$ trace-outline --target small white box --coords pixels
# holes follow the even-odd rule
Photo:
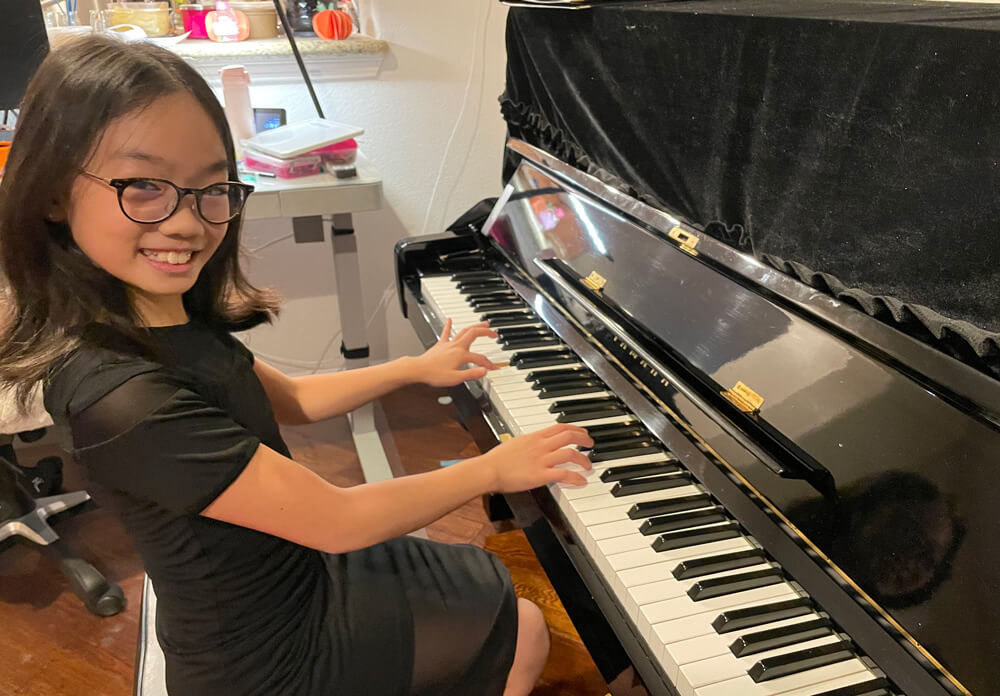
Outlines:
[[[265,131],[242,141],[243,145],[272,156],[284,159],[288,159],[304,153],[361,135],[365,130],[356,126],[338,123],[319,118],[314,118],[307,121],[300,122]]]

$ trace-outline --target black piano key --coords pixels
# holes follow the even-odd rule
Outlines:
[[[492,298],[497,299],[502,297],[507,298],[515,298],[520,297],[506,286],[500,286],[493,288],[459,291],[467,301],[483,298]]]
[[[503,310],[515,308],[520,306],[512,302],[503,302],[505,303],[490,301],[478,301],[476,302],[470,303],[471,310],[477,313],[484,313],[496,310]]]
[[[853,658],[855,654],[849,641],[841,640],[834,643],[763,659],[754,664],[747,672],[754,682],[759,683],[795,674],[844,661]]]
[[[730,646],[731,652],[737,657],[743,657],[774,649],[790,646],[834,634],[832,622],[827,618],[822,617],[815,619],[777,628],[769,629],[748,634],[739,637]]]
[[[812,696],[892,696],[891,685],[887,679],[881,678],[875,678],[864,682],[848,686],[825,691],[821,693],[817,693]]]
[[[588,456],[592,463],[599,463],[603,461],[607,461],[660,453],[665,453],[666,451],[661,445],[653,443],[642,443],[640,442],[633,445],[612,449],[608,449],[604,447],[592,449]]]
[[[728,610],[722,613],[711,623],[717,633],[723,634],[754,627],[803,615],[814,610],[814,605],[811,599],[805,596],[793,599],[740,609]]]
[[[771,568],[698,581],[689,588],[687,594],[694,602],[776,584],[784,580],[784,575],[782,569],[775,567]]]
[[[506,350],[522,350],[532,348],[540,348],[563,344],[558,337],[554,336],[541,336],[519,339],[508,339],[500,341],[501,347]]]
[[[636,436],[649,433],[643,425],[637,421],[631,421],[631,422],[586,426],[586,430],[595,443],[616,439],[623,436]]]
[[[467,271],[454,273],[450,276],[450,280],[455,282],[472,281],[490,281],[501,280],[501,276],[492,271],[481,270],[483,271]]]
[[[544,390],[563,389],[568,389],[576,387],[584,387],[594,385],[600,385],[603,389],[604,383],[596,378],[589,378],[581,377],[581,378],[557,380],[545,381],[535,381],[532,385],[532,390],[540,392]]]
[[[666,533],[658,537],[652,544],[653,549],[658,552],[698,545],[740,536],[741,532],[738,524],[735,521],[703,528],[699,528]]]
[[[479,296],[466,296],[466,301],[468,305],[474,309],[481,311],[488,311],[488,309],[479,310],[479,308],[488,305],[499,305],[503,307],[516,308],[525,308],[526,306],[522,299],[514,293],[485,293]]]
[[[622,406],[609,405],[589,411],[573,412],[559,415],[556,420],[560,423],[575,423],[585,421],[624,415],[628,415],[628,411]]]
[[[537,320],[537,315],[526,305],[517,309],[492,312],[480,317],[482,320],[515,318],[530,317]]]
[[[678,473],[683,470],[670,460],[665,462],[650,462],[638,464],[608,467],[600,476],[601,481],[607,483],[654,475]]]
[[[516,303],[520,301],[518,296],[513,293],[497,291],[489,293],[481,292],[473,295],[471,294],[465,297],[467,304],[475,311],[482,311],[478,308],[484,303],[492,303],[503,302]]]
[[[546,387],[538,391],[538,398],[543,400],[580,395],[604,391],[607,387],[601,382],[591,382],[573,386],[560,386]]]
[[[531,313],[516,313],[516,316],[509,316],[500,318],[496,317],[491,319],[490,316],[495,313],[487,313],[480,316],[480,321],[484,321],[488,322],[491,328],[496,329],[502,327],[509,326],[537,321],[537,318]]]
[[[548,409],[550,413],[562,413],[566,414],[580,412],[585,412],[595,410],[599,410],[609,406],[623,407],[623,404],[615,397],[608,396],[606,397],[601,397],[557,402],[551,405]]]
[[[576,369],[575,371],[553,370],[554,374],[548,374],[544,371],[538,371],[532,374],[531,379],[538,387],[547,386],[551,384],[572,383],[578,381],[593,380],[600,379],[591,372],[586,370]]]
[[[527,321],[538,321],[537,315],[531,310],[525,307],[515,310],[501,311],[485,313],[480,316],[480,321],[501,321],[516,320],[520,323]]]
[[[523,353],[516,353],[510,358],[510,365],[522,369],[528,369],[540,367],[578,362],[578,360],[574,354],[564,350],[543,350]]]
[[[654,445],[659,446],[659,441],[651,433],[646,432],[635,435],[606,439],[602,442],[599,447],[595,446],[595,449],[601,452],[612,452],[624,449],[630,449],[641,446]]]
[[[772,568],[761,570],[753,570],[747,573],[739,573],[718,578],[708,578],[700,580],[688,588],[688,597],[697,602],[714,597],[720,597],[727,595],[777,584],[784,581],[785,575],[780,568]]]
[[[562,378],[589,377],[594,375],[588,368],[580,366],[574,366],[574,367],[532,372],[528,374],[527,379],[534,382],[547,379],[551,376],[554,379]]]
[[[704,507],[711,504],[712,500],[709,494],[695,494],[692,495],[668,499],[660,501],[646,501],[635,504],[628,511],[628,517],[633,520],[642,519],[659,515],[671,514]]]
[[[726,571],[759,564],[766,560],[766,555],[762,549],[749,549],[720,555],[686,560],[679,563],[672,573],[676,580],[683,580]]]
[[[546,327],[524,326],[519,327],[503,328],[496,329],[496,332],[501,339],[525,337],[532,337],[542,335],[551,335],[551,333]]]
[[[728,519],[725,510],[720,506],[713,507],[672,515],[654,517],[644,521],[640,527],[640,532],[644,535],[654,535],[667,532],[726,521]]]
[[[512,289],[503,280],[476,279],[458,281],[456,286],[457,290],[461,293],[473,292],[482,290],[497,289],[509,291]]]
[[[613,497],[622,497],[660,490],[665,490],[692,484],[692,477],[686,473],[675,474],[660,476],[652,476],[617,482],[610,490]]]

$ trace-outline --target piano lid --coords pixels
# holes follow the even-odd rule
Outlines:
[[[650,209],[522,143],[511,145],[524,159],[483,230],[497,246],[606,345],[609,331],[586,310],[588,303],[626,329],[635,346],[658,358],[714,411],[710,416],[770,456],[769,466],[745,451],[725,459],[966,687],[976,694],[993,693],[1000,682],[1000,608],[994,596],[1000,584],[1000,549],[994,542],[1000,533],[1000,493],[994,484],[1000,448],[1000,383],[700,234],[666,213]],[[678,402],[669,404],[688,423],[704,417]],[[721,438],[707,443],[723,452]]]

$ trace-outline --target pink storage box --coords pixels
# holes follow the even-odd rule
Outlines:
[[[244,165],[248,170],[272,173],[280,178],[287,179],[313,175],[321,173],[323,161],[319,155],[309,154],[286,160],[281,159],[252,150],[245,147],[243,152],[244,160]]]
[[[306,154],[311,155],[319,155],[325,163],[337,166],[341,166],[354,164],[356,160],[358,145],[355,139],[352,138],[347,140],[339,142],[320,148],[311,151]]]

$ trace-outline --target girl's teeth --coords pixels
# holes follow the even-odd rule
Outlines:
[[[148,257],[158,261],[178,265],[187,263],[192,256],[192,252],[160,252],[144,250],[143,253]]]

